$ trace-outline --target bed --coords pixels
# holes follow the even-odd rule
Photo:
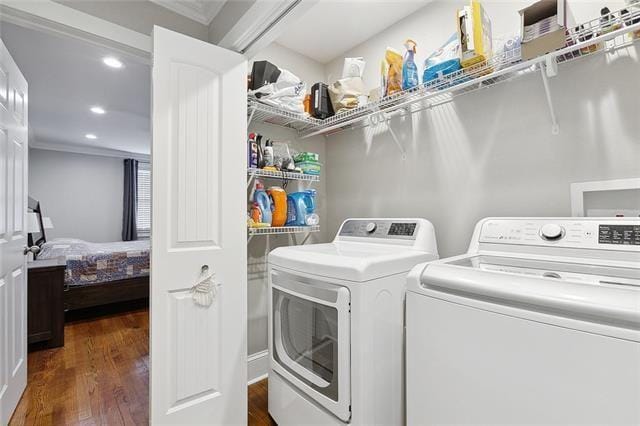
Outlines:
[[[64,238],[47,240],[43,232],[36,244],[40,246],[38,260],[62,258],[66,260],[64,307],[68,311],[115,303],[149,298],[150,240],[104,243],[94,243],[78,239]],[[29,208],[41,217],[40,205],[36,200],[30,199]]]

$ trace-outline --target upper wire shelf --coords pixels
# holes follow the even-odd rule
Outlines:
[[[623,9],[578,25],[567,30],[566,47],[526,61],[522,61],[520,49],[509,50],[477,65],[460,70],[420,85],[412,89],[396,93],[363,106],[341,112],[324,120],[300,116],[280,111],[276,108],[258,103],[253,105],[255,113],[250,112],[253,118],[276,124],[279,119],[283,120],[284,126],[296,129],[301,139],[317,135],[325,135],[380,122],[396,114],[413,113],[451,102],[455,97],[497,85],[540,70],[544,67],[551,67],[603,52],[611,52],[631,46],[640,38],[630,36],[640,30],[640,9],[629,10],[623,15]]]
[[[248,99],[248,106],[247,110],[248,118],[248,124],[254,121],[277,125],[293,129],[301,133],[308,130],[316,128],[322,124],[322,120],[316,119],[303,114],[298,114],[291,112],[269,105],[260,102],[254,99]]]

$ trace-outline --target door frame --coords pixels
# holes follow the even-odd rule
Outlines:
[[[46,32],[50,34],[64,35],[108,48],[122,54],[135,57],[151,66],[152,36],[147,35],[55,2],[51,0],[40,0],[36,2],[26,2],[18,0],[0,0],[0,24],[4,21],[32,29]]]

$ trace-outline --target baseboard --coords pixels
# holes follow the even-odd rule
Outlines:
[[[269,354],[267,349],[263,351],[259,352],[248,356],[248,367],[247,369],[248,385],[258,382],[266,378],[268,375]]]

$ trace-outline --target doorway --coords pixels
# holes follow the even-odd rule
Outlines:
[[[30,246],[37,247],[27,261],[28,284],[27,301],[27,386],[9,424],[33,424],[41,421],[54,424],[74,424],[83,422],[144,424],[149,422],[149,297],[151,210],[150,126],[151,68],[146,60],[76,38],[4,22],[0,28],[0,38],[28,83],[29,140],[26,229]]]

